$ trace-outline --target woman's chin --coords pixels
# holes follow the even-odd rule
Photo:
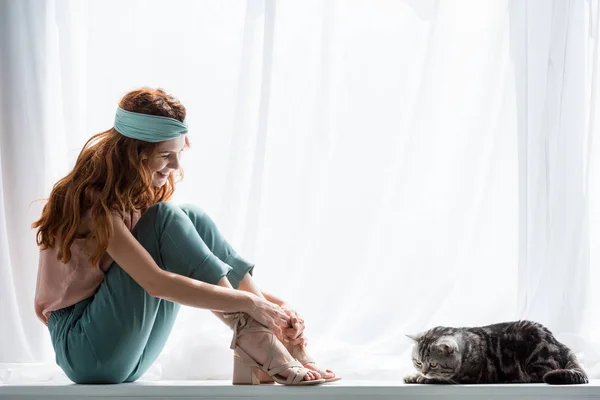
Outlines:
[[[167,183],[167,178],[161,178],[157,179],[153,179],[153,185],[158,188],[162,187],[163,186]]]
[[[154,186],[159,188],[163,186],[167,183],[168,179],[168,175],[162,175],[156,172],[153,174],[152,181],[152,182]]]

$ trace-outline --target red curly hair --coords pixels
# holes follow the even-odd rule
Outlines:
[[[166,184],[159,188],[152,186],[152,172],[148,167],[148,158],[156,149],[156,143],[150,143],[126,137],[112,128],[90,138],[84,146],[71,172],[55,184],[43,209],[40,219],[32,224],[32,228],[37,228],[37,243],[41,250],[58,246],[58,260],[66,264],[71,258],[70,247],[75,239],[95,240],[97,247],[90,260],[91,265],[96,265],[106,250],[113,228],[110,216],[115,211],[122,214],[133,211],[143,212],[153,204],[170,199],[173,194],[176,182],[173,173],[169,176]],[[161,89],[142,88],[128,93],[121,99],[119,106],[128,111],[173,118],[183,122],[186,116],[186,109],[179,101]],[[90,209],[93,229],[84,234],[78,233],[83,215]],[[183,169],[177,172],[178,181],[183,177]]]

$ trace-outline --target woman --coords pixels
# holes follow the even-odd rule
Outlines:
[[[319,369],[306,355],[303,319],[281,300],[260,290],[251,279],[253,266],[238,255],[222,236],[211,219],[195,206],[178,207],[168,202],[175,190],[175,177],[181,177],[180,154],[189,146],[185,108],[178,100],[161,90],[139,89],[125,95],[118,107],[113,128],[92,137],[83,148],[72,171],[55,185],[39,220],[32,225],[37,229],[37,242],[41,249],[35,301],[36,314],[49,328],[57,363],[75,383],[118,383],[135,381],[150,367],[161,351],[173,326],[180,304],[211,310],[233,329],[234,369],[233,384],[255,384],[272,381],[293,385],[316,384],[337,379],[331,371]]]

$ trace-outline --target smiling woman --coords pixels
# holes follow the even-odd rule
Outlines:
[[[168,202],[175,189],[174,173],[181,174],[180,155],[189,146],[185,108],[178,100],[159,89],[139,89],[126,94],[117,108],[114,127],[90,139],[82,151],[72,171],[55,185],[39,220],[32,225],[38,229],[37,241],[41,249],[35,307],[38,317],[48,325],[58,364],[72,381],[79,383],[118,383],[135,381],[148,370],[162,350],[173,326],[180,304],[211,310],[235,331],[232,343],[236,359],[233,375],[233,384],[259,384],[260,380],[292,385],[316,384],[337,379],[332,372],[318,369],[306,354],[302,318],[276,297],[262,293],[250,278],[254,266],[241,258],[222,236],[210,218],[195,206],[178,207]]]
[[[180,164],[180,155],[189,145],[187,136],[180,136],[180,137],[159,143],[155,151],[148,161],[148,166],[153,175],[153,182],[154,186],[159,187],[163,186],[167,181],[172,172],[177,171],[182,175],[182,172]]]

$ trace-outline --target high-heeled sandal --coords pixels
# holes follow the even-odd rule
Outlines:
[[[233,338],[230,346],[234,351],[233,385],[257,385],[261,383],[258,377],[258,371],[262,370],[277,383],[285,385],[312,385],[324,383],[325,379],[304,380],[305,376],[312,370],[306,368],[289,354],[285,347],[275,336],[273,332],[245,313],[228,313],[222,315],[228,321],[233,331]],[[245,335],[260,332],[269,335],[268,356],[267,361],[262,365],[256,361],[237,344],[239,338]],[[284,377],[279,373],[289,369],[289,377]]]
[[[316,362],[310,357],[306,351],[302,346],[298,345],[291,345],[288,343],[284,343],[284,345],[290,354],[299,362],[303,365],[312,364],[315,371],[319,372],[325,381],[326,383],[338,381],[343,378],[337,376],[333,371],[320,369],[316,367]],[[324,378],[327,373],[333,373],[336,375],[331,378]]]

